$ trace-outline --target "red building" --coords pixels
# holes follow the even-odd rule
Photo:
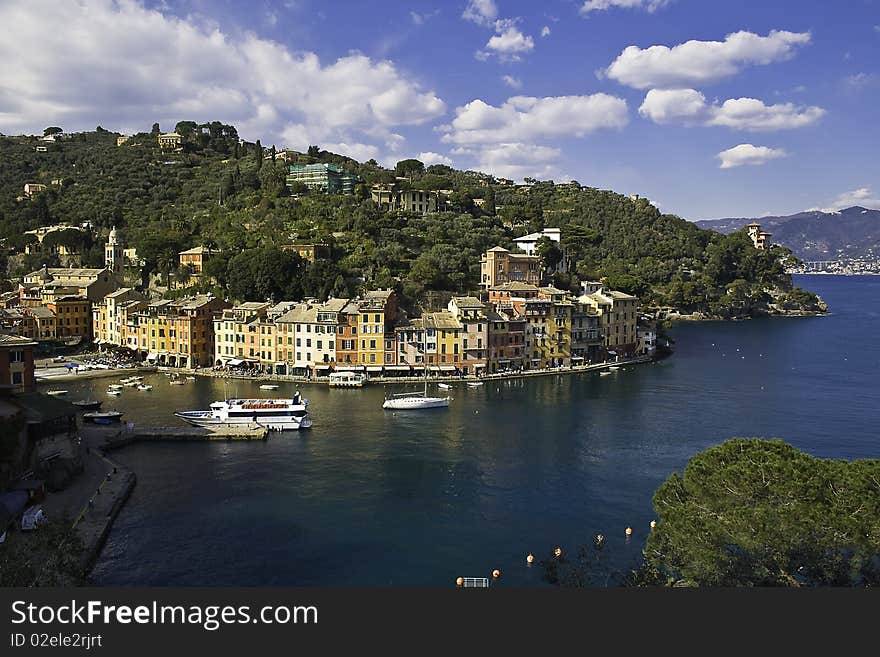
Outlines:
[[[27,338],[13,335],[0,334],[0,386],[10,386],[19,391],[33,391],[35,387],[34,362],[33,350],[37,343]]]

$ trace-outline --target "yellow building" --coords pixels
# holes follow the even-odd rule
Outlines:
[[[127,340],[126,321],[133,306],[125,304],[134,301],[139,303],[140,309],[145,308],[147,304],[142,294],[131,288],[122,288],[105,296],[100,302],[95,304],[92,309],[92,321],[95,345],[105,344],[119,346],[127,346]],[[120,312],[123,305],[125,305],[126,312]]]
[[[259,341],[261,320],[266,317],[271,304],[267,302],[247,302],[231,308],[226,308],[213,321],[215,339],[213,360],[215,365],[224,365],[239,366],[247,362],[256,365],[260,360],[260,348]],[[266,334],[264,330],[263,335],[263,351],[265,351]]]
[[[425,338],[427,342],[427,363],[430,370],[445,373],[451,373],[460,368],[462,359],[462,338],[463,328],[454,313],[447,311],[427,313],[422,317],[422,324],[426,334]]]
[[[55,315],[56,335],[59,339],[79,337],[85,340],[90,340],[92,336],[92,322],[91,303],[87,298],[78,296],[63,296],[45,304]]]
[[[176,150],[182,150],[182,136],[175,132],[170,133],[163,133],[158,136],[158,143],[161,149]]]
[[[212,365],[214,353],[214,320],[229,304],[210,295],[199,295],[176,300],[163,300],[151,303],[144,309],[134,313],[138,334],[138,351],[144,353],[148,362],[175,367],[195,367]]]
[[[600,290],[589,294],[581,296],[578,300],[588,305],[599,316],[598,327],[602,334],[604,347],[612,356],[621,355],[626,355],[634,353],[637,347],[638,298],[622,292]]]
[[[314,263],[317,260],[330,258],[330,246],[322,244],[291,244],[281,246],[282,250],[294,252],[298,254],[303,260]]]
[[[394,325],[397,318],[397,301],[395,293],[391,290],[378,290],[365,293],[362,297],[356,300],[359,316],[358,324],[359,338],[359,347],[358,352],[361,364],[367,366],[382,366],[385,362],[385,345],[387,333],[394,340]]]

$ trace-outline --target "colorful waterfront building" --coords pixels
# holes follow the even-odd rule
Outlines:
[[[248,363],[255,367],[260,361],[258,342],[259,329],[262,318],[266,316],[271,304],[267,302],[247,302],[223,310],[213,319],[214,341],[214,352],[213,361],[215,365],[229,365],[235,367]]]
[[[146,308],[133,314],[137,327],[138,351],[143,354],[148,362],[175,367],[199,367],[212,365],[214,361],[214,321],[230,304],[211,295],[198,295],[174,300],[162,300],[149,303]]]
[[[360,360],[360,364],[366,367],[383,365],[385,361],[386,347],[386,335],[393,336],[395,323],[397,319],[397,299],[395,294],[391,289],[371,291],[356,300],[360,317],[358,321],[359,341],[358,353]]]
[[[603,339],[603,346],[610,355],[615,356],[633,354],[637,348],[638,298],[632,295],[617,291],[600,290],[589,294],[581,296],[578,300],[590,306],[599,317],[598,323]]]
[[[95,344],[100,345],[104,344],[119,346],[127,346],[127,333],[126,329],[128,316],[128,312],[122,312],[122,306],[133,301],[141,309],[146,307],[147,303],[142,294],[132,288],[125,287],[110,293],[92,307],[92,324]],[[132,305],[126,305],[126,311],[131,309]]]
[[[358,348],[358,323],[360,315],[357,302],[349,301],[339,313],[338,318],[336,341],[337,367],[334,369],[354,369],[364,366],[359,365]]]
[[[49,309],[55,314],[56,335],[58,339],[73,338],[79,338],[86,340],[92,340],[92,320],[91,303],[87,298],[79,296],[64,296],[44,304]]]
[[[486,304],[474,297],[453,297],[446,308],[454,314],[461,328],[461,357],[460,368],[463,374],[477,374],[484,373],[487,366],[489,343],[489,321],[487,317],[488,308]]]
[[[34,362],[33,352],[36,342],[28,338],[15,335],[0,334],[0,385],[11,386],[16,390],[25,392],[35,390]]]

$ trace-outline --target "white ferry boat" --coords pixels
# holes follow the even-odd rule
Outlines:
[[[307,409],[308,400],[297,395],[293,398],[281,399],[229,399],[212,403],[209,410],[176,412],[176,416],[193,425],[209,428],[215,426],[259,425],[276,431],[306,429],[312,426],[312,421]]]
[[[358,372],[341,371],[331,373],[328,378],[328,387],[351,388],[358,388],[362,387],[366,384],[367,378],[365,374]]]

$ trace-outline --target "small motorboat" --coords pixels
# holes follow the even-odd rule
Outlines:
[[[119,411],[91,411],[83,414],[83,418],[85,422],[89,422],[97,424],[108,424],[120,422],[123,413]]]
[[[65,395],[69,392],[66,390],[49,390],[45,392],[47,393],[46,394],[54,396],[58,396]]]
[[[174,379],[169,382],[170,385],[185,385],[186,381],[181,379]]]
[[[117,389],[112,389],[112,388],[107,390],[107,394],[115,396],[117,396],[121,395],[121,390]]]
[[[608,371],[602,371],[604,372],[600,372],[600,376],[606,376],[612,373]]]
[[[444,383],[438,383],[437,386],[443,389],[451,389],[452,386],[448,384]]]
[[[618,366],[611,366],[607,369],[609,369],[609,371],[616,371],[620,369]]]
[[[186,380],[191,381],[195,381],[196,379],[196,377],[194,376],[186,376]]]
[[[153,386],[152,385],[144,384],[138,384],[136,389],[143,391],[148,391],[152,390]]]
[[[275,384],[265,384],[258,386],[261,388],[259,389],[268,390],[276,390],[280,387],[279,386]]]
[[[83,400],[73,401],[72,403],[76,406],[83,410],[99,410],[103,402],[100,400],[90,400]]]
[[[120,390],[123,386],[120,384],[109,384],[108,386],[108,390]]]
[[[482,382],[467,382],[467,386],[470,387],[480,387],[484,385]]]

